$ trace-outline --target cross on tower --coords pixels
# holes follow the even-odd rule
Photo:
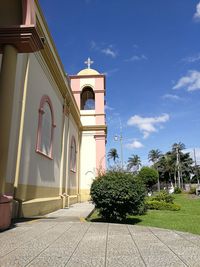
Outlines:
[[[88,59],[84,62],[87,66],[89,70],[91,65],[92,64],[95,62],[91,60],[89,56]]]

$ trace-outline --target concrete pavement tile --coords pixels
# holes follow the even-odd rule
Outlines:
[[[52,225],[46,225],[46,229],[45,227],[37,227],[39,228],[34,227],[30,228],[30,230],[29,231],[25,231],[25,233],[15,237],[16,238],[9,238],[6,243],[6,240],[5,242],[1,242],[0,251],[0,257],[2,257],[7,254],[11,252],[24,244],[25,244],[43,234],[48,231],[52,228]],[[57,224],[53,224],[54,226]]]
[[[106,236],[105,238],[101,238],[101,240],[102,241],[97,241],[100,240],[100,239],[96,239],[89,243],[84,241],[84,237],[83,239],[78,246],[76,250],[73,255],[75,257],[95,257],[99,256],[101,257],[105,256],[106,246]]]
[[[2,262],[0,264],[1,267],[23,267],[27,265],[30,260],[28,256],[28,259],[27,257],[22,255],[19,257],[16,255],[14,255],[14,256],[10,258],[8,257]]]
[[[90,227],[87,233],[88,234],[94,234],[103,235],[103,234],[107,235],[108,225],[107,223],[94,223],[96,224],[90,223]]]
[[[51,256],[47,257],[38,257],[31,262],[31,263],[26,266],[29,267],[59,267],[57,266],[61,267],[63,267],[67,264],[65,263],[70,259],[66,257],[54,256],[49,257]]]
[[[113,224],[109,224],[109,226],[108,231],[109,235],[125,235],[127,234],[128,236],[129,232],[127,228],[127,225]]]
[[[199,246],[196,245],[188,240],[185,239],[178,234],[172,231],[167,231],[168,235],[166,237],[166,232],[162,231],[160,231],[154,230],[152,227],[152,232],[165,244],[184,262],[190,266],[200,266],[200,250]]]
[[[55,255],[63,257],[67,256],[71,256],[78,244],[87,230],[89,226],[88,224],[83,225],[81,224],[77,225],[76,225],[71,228],[70,229],[70,233],[68,232],[63,234],[59,239],[54,242],[39,255],[42,257],[49,257]],[[76,228],[76,230],[72,236],[71,230],[73,231],[75,230]]]
[[[145,250],[141,250],[141,254],[143,259],[147,266],[152,267],[165,267],[169,266],[178,267],[182,267],[186,266],[180,259],[169,250],[163,251],[154,251],[147,249]]]
[[[169,248],[163,245],[158,247],[159,246],[154,246],[152,247],[149,245],[145,247],[140,247],[139,243],[138,246],[138,247],[142,257],[147,265],[148,266],[186,266]]]
[[[140,257],[128,256],[123,256],[119,255],[121,256],[109,257],[107,258],[106,265],[108,267],[126,267],[124,266],[131,267],[141,267],[146,266]]]
[[[149,232],[149,231],[148,227],[136,225],[128,225],[126,226],[130,229],[128,230],[132,230],[132,233],[139,233],[137,232],[142,233],[144,234]]]
[[[185,247],[174,247],[172,248],[175,253],[185,262],[190,266],[200,266],[200,249],[199,247],[187,246]]]
[[[200,235],[196,235],[188,233],[181,232],[175,231],[176,234],[181,236],[183,238],[195,244],[200,247]]]
[[[95,257],[91,258],[85,257],[87,258],[75,258],[69,259],[71,260],[67,263],[66,267],[103,267],[105,264],[105,257]]]
[[[14,265],[16,261],[19,262],[21,257],[24,265],[27,264],[37,256],[43,250],[64,232],[70,228],[70,225],[64,225],[66,226],[58,229],[56,228],[53,233],[53,229],[52,228],[50,234],[48,231],[46,232],[37,239],[34,239],[24,244],[4,257],[3,256],[0,260],[0,266],[4,264],[6,264],[10,266]]]
[[[149,266],[186,266],[167,246],[161,241],[150,231],[146,228],[144,232],[143,228],[142,231],[138,229],[137,230],[132,227],[129,227],[132,236],[140,252],[140,253],[144,260],[148,267]],[[145,236],[144,234],[145,231]]]
[[[66,220],[66,210],[61,210],[56,214],[49,216],[48,219],[41,220],[31,223],[26,222],[22,224],[19,223],[17,227],[3,233],[0,237],[0,242],[3,241],[0,246],[0,267],[20,267],[24,266],[39,267],[47,266],[52,267],[72,266],[71,267],[87,266],[104,267],[106,259],[107,267],[118,266],[134,266],[165,267],[169,266],[176,267],[188,266],[195,267],[200,267],[200,237],[192,234],[156,228],[139,226],[101,223],[84,223],[76,222],[70,223]],[[76,219],[81,213],[81,205],[77,207]],[[75,214],[75,209],[67,214],[71,216]]]
[[[107,247],[107,253],[108,257],[112,257],[120,255],[127,256],[135,254],[135,255],[139,254],[137,249],[130,235],[128,236],[127,236],[119,238],[119,236],[108,236]]]
[[[10,239],[10,238],[14,238],[21,235],[22,234],[26,233],[25,232],[30,230],[30,227],[15,227],[3,232],[0,232],[0,241],[3,242]]]

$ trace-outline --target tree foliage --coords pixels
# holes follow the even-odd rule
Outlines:
[[[158,166],[157,164],[162,155],[162,152],[158,149],[153,149],[149,152],[148,156],[149,162],[150,160],[153,164],[153,167],[157,170],[158,170]],[[158,189],[159,192],[160,190],[160,183],[159,174],[158,177],[157,183]]]
[[[158,149],[153,149],[149,151],[148,157],[149,161],[150,161],[154,164],[156,164],[157,161],[158,163],[158,161],[161,157],[162,156],[162,152]]]
[[[184,143],[180,142],[177,142],[172,145],[170,150],[163,154],[159,149],[153,149],[149,151],[148,156],[149,161],[152,162],[152,167],[158,171],[159,175],[157,180],[158,190],[160,192],[160,184],[168,184],[166,185],[172,184],[176,187],[183,188],[184,183],[193,182],[199,182],[200,178],[200,166],[194,164],[193,160],[190,155],[191,154],[184,151],[186,147]],[[137,173],[141,164],[140,159],[138,155],[132,155],[128,160],[127,168],[129,171],[135,169],[135,173]],[[150,188],[152,185],[151,181],[149,184],[145,184]],[[155,184],[157,182],[154,180]]]
[[[117,150],[118,149],[112,148],[111,148],[108,153],[108,160],[112,159],[114,162],[115,163],[117,158],[119,158],[119,156]]]
[[[139,156],[134,154],[132,156],[128,158],[128,163],[127,168],[128,170],[132,170],[133,168],[133,172],[136,172],[137,173],[139,169],[139,168],[141,165],[141,160]]]
[[[177,177],[178,167],[179,169],[182,182],[188,182],[190,178],[190,175],[194,172],[193,161],[189,153],[185,153],[181,150],[186,147],[181,143],[178,143],[178,147],[176,143],[172,146],[172,150],[167,152],[167,153],[162,156],[157,163],[157,168],[159,172],[160,176],[161,179],[167,182],[167,183],[172,182],[176,183],[177,181]],[[178,163],[177,160],[177,156],[178,158]],[[176,165],[179,164],[179,166]]]
[[[151,190],[153,185],[155,185],[157,181],[159,176],[158,172],[155,168],[147,167],[142,167],[142,168],[139,173],[138,175],[142,180],[146,186],[148,190]]]

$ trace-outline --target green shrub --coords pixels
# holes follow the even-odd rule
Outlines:
[[[179,187],[175,187],[174,190],[174,194],[178,194],[182,193],[182,191]]]
[[[152,200],[159,201],[168,203],[172,203],[173,205],[174,199],[175,199],[173,195],[170,194],[165,191],[161,191],[160,193],[150,199]]]
[[[180,210],[181,206],[177,204],[173,203],[169,203],[162,201],[152,200],[150,200],[146,202],[146,205],[148,209],[159,210],[167,210],[176,211]]]
[[[196,194],[196,187],[191,187],[188,193],[191,194]]]
[[[142,180],[148,189],[151,189],[153,185],[157,183],[159,176],[158,171],[153,168],[147,167],[142,167],[138,175]]]
[[[117,172],[110,171],[100,177],[97,178],[93,181],[90,192],[92,200],[99,212],[101,216],[107,220],[113,221],[117,220],[121,220],[125,219],[128,214],[140,214],[144,211],[145,207],[144,203],[145,195],[145,188],[140,178],[136,177],[129,173]]]

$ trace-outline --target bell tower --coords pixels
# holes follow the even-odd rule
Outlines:
[[[90,186],[92,181],[96,176],[101,171],[105,170],[106,166],[106,138],[107,128],[105,118],[105,75],[101,74],[97,71],[91,68],[91,64],[95,63],[90,58],[89,57],[85,63],[88,67],[82,70],[76,75],[70,76],[71,86],[73,93],[80,111],[82,126],[82,139],[81,146],[80,167],[81,171],[80,176],[80,183],[81,199],[82,201],[86,200],[89,196]]]

